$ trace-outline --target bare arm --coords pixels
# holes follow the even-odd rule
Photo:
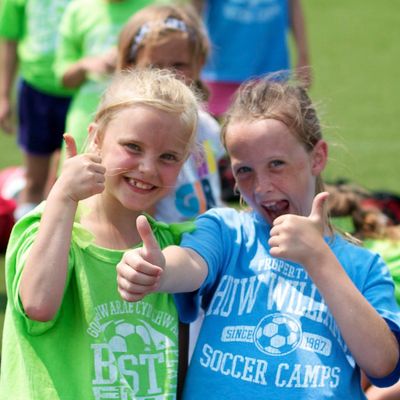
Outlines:
[[[296,56],[297,58],[296,63],[297,75],[300,80],[308,87],[312,84],[312,76],[310,68],[310,63],[309,50],[306,32],[305,21],[301,4],[301,0],[290,0],[289,7],[290,5],[290,21],[291,29],[296,47],[297,52]]]
[[[143,247],[126,252],[121,261],[117,266],[118,278],[117,276],[118,289],[122,297],[127,301],[136,301],[140,300],[148,294],[155,291],[168,292],[168,293],[189,292],[193,291],[199,288],[207,276],[208,270],[207,264],[201,256],[194,251],[176,246],[170,246],[161,251],[159,246],[152,233],[151,228],[147,220],[144,216],[139,216],[137,220],[137,229],[143,241]]]
[[[204,0],[192,0],[191,2],[194,7],[201,16],[204,6]]]
[[[374,386],[370,386],[365,392],[365,396],[366,395],[368,400],[398,400],[400,397],[400,382],[399,382],[394,385],[389,387],[382,388]]]
[[[114,71],[116,62],[116,49],[114,48],[108,51],[104,54],[100,56],[90,56],[83,58],[70,66],[65,72],[62,78],[62,83],[65,87],[72,88],[77,88],[85,82],[89,74],[109,74]]]
[[[61,175],[54,185],[48,197],[45,209],[41,220],[38,234],[28,255],[21,278],[20,287],[20,296],[25,311],[29,318],[40,321],[47,321],[53,319],[61,304],[66,282],[68,262],[68,257],[71,239],[73,222],[79,200],[83,199],[103,190],[104,186],[104,167],[100,164],[101,160],[98,156],[88,154],[76,156],[76,149],[72,137],[66,138],[69,157],[66,161],[65,166]]]
[[[1,53],[0,84],[0,128],[4,130],[7,133],[12,133],[12,123],[11,118],[12,114],[11,99],[11,94],[16,73],[18,61],[17,56],[17,41],[7,40],[1,40]]]
[[[323,238],[323,206],[328,193],[320,193],[314,200],[312,212],[309,217],[303,217],[292,215],[285,215],[277,218],[271,231],[271,237],[269,242],[271,246],[271,255],[291,260],[303,265],[320,291],[336,322],[346,343],[351,351],[357,363],[369,376],[377,378],[385,377],[394,370],[399,358],[399,352],[397,340],[382,317],[376,311],[359,291],[353,283]]]

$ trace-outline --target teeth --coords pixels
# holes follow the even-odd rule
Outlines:
[[[147,190],[149,190],[153,188],[153,185],[148,184],[131,179],[130,182],[132,185],[140,189]]]
[[[264,203],[263,206],[268,209],[272,209],[276,207],[277,203],[278,202],[271,202],[267,203]]]

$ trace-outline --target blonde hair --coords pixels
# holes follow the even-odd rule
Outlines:
[[[234,122],[245,121],[249,122],[258,120],[269,119],[274,119],[283,122],[299,140],[307,152],[311,152],[322,136],[321,126],[315,109],[309,97],[305,88],[300,85],[290,81],[278,80],[276,75],[272,75],[260,80],[251,80],[241,85],[234,99],[233,103],[227,112],[222,127],[222,141],[226,148],[226,137],[227,127]],[[324,185],[321,177],[318,175],[316,183],[316,194],[324,190]]]
[[[188,5],[152,5],[144,8],[133,15],[124,26],[119,37],[117,63],[117,70],[122,70],[136,65],[136,56],[139,50],[148,44],[152,44],[168,35],[172,33],[180,32],[187,36],[192,54],[192,59],[194,63],[204,63],[209,55],[210,45],[206,30],[200,17],[192,6]],[[204,84],[199,80],[195,82],[196,87],[201,90],[202,94],[206,97],[208,92]],[[176,22],[171,24],[170,21]]]
[[[196,94],[186,85],[168,70],[150,69],[142,69],[138,70],[127,70],[116,73],[107,89],[104,93],[102,97],[94,118],[94,122],[97,126],[97,134],[102,142],[105,130],[109,122],[121,111],[136,105],[145,105],[177,115],[188,135],[187,142],[187,151],[190,151],[195,141],[198,118],[199,103]]]

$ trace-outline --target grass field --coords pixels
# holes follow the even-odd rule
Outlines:
[[[329,2],[317,0],[303,0],[307,19],[315,81],[311,93],[315,101],[322,103],[323,121],[327,126],[325,133],[331,144],[331,160],[324,178],[328,180],[344,177],[363,185],[370,189],[386,189],[396,191],[400,190],[398,175],[400,164],[396,159],[400,153],[398,102],[400,94],[400,82],[398,78],[398,64],[400,60],[400,53],[395,39],[400,33],[395,1],[385,0],[381,2],[356,0],[352,1],[340,0]]]
[[[399,192],[399,169],[400,141],[398,137],[400,130],[399,106],[400,84],[398,77],[400,54],[397,40],[400,36],[400,25],[398,21],[398,2],[394,0],[337,0],[333,1],[303,0],[308,30],[314,75],[314,82],[311,92],[314,101],[318,103],[322,122],[326,127],[324,133],[331,145],[330,162],[324,178],[329,181],[345,178],[358,183],[370,189],[384,189]],[[0,168],[12,165],[20,164],[21,159],[13,137],[0,134]],[[4,306],[5,293],[4,284],[4,258],[0,257],[0,268],[0,306]],[[2,326],[3,315],[0,314],[0,330]]]

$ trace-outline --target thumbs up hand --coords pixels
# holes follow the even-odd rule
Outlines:
[[[323,251],[327,246],[324,240],[325,219],[324,206],[329,195],[326,191],[316,195],[313,201],[311,212],[307,217],[289,214],[280,216],[274,220],[270,235],[269,243],[270,247],[270,254],[275,257],[286,259],[301,264],[306,268],[310,263],[318,254],[318,252]]]
[[[117,276],[118,290],[122,298],[127,301],[139,301],[148,294],[158,289],[161,275],[165,266],[165,258],[153,234],[148,221],[145,216],[142,215],[137,218],[136,224],[138,233],[143,242],[143,247],[126,252],[117,267]]]
[[[62,173],[57,181],[57,186],[61,185],[65,195],[75,202],[85,199],[95,194],[100,193],[104,190],[105,175],[106,169],[101,163],[101,157],[93,153],[77,154],[76,144],[74,138],[68,134],[64,134],[64,139],[66,146],[66,158],[64,162]]]

